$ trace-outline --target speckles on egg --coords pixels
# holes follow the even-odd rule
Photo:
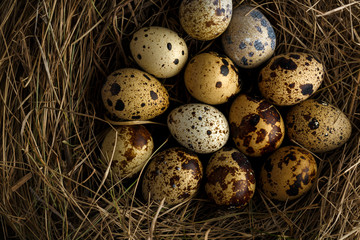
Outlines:
[[[317,176],[317,165],[313,156],[305,150],[296,146],[286,146],[279,149],[266,159],[260,173],[259,186],[268,197],[272,199],[283,201],[295,199],[306,193],[306,192],[310,190]]]
[[[270,70],[275,70],[278,68],[286,70],[296,70],[298,66],[291,58],[287,58],[282,56],[277,55],[279,56],[274,57],[272,63],[271,61],[271,65],[269,62]],[[299,58],[295,60],[299,60],[301,58]]]
[[[269,63],[261,70],[258,83],[260,91],[265,98],[276,105],[287,106],[296,104],[310,97],[320,86],[323,80],[324,70],[322,64],[312,56],[306,53],[298,53],[294,52],[292,53],[283,54],[273,57]]]
[[[191,95],[198,100],[205,103],[215,105],[224,103],[228,101],[228,99],[237,94],[241,89],[241,81],[239,78],[237,69],[229,58],[224,55],[221,55],[215,52],[211,52],[207,53],[201,53],[192,58],[186,67],[184,75],[185,86]]]
[[[245,68],[254,68],[260,65],[270,58],[274,52],[276,45],[276,36],[273,28],[268,20],[259,10],[247,5],[242,5],[234,10],[232,19],[227,29],[222,36],[222,43],[226,54],[239,66]]]
[[[352,128],[351,123],[344,113],[333,105],[312,99],[308,99],[293,107],[289,111],[286,118],[286,126],[288,130],[288,135],[290,139],[295,141],[314,153],[320,153],[333,150],[343,145],[350,137]]]
[[[120,85],[116,83],[112,83],[110,89],[111,94],[114,96],[114,95],[118,95],[121,89]]]
[[[213,1],[203,0],[193,0],[191,1],[183,0],[180,6],[179,15],[180,22],[185,31],[192,37],[199,40],[210,40],[215,38],[221,35],[225,31],[229,24],[232,16],[232,1],[230,0]]]
[[[167,123],[169,129],[173,137],[183,146],[197,153],[211,153],[217,151],[225,145],[229,136],[229,126],[226,118],[218,109],[206,104],[197,104],[186,104],[172,110],[168,116]]]
[[[151,26],[153,27],[149,27],[143,28],[134,33],[133,37],[130,43],[130,50],[133,57],[137,64],[147,72],[159,78],[167,78],[172,77],[179,73],[185,65],[188,57],[188,50],[185,41],[175,32],[167,28]]]
[[[176,147],[174,148],[170,148],[158,153],[151,161],[147,167],[142,182],[142,194],[146,200],[151,199],[156,201],[160,201],[165,197],[165,204],[168,205],[178,204],[191,198],[196,194],[200,186],[203,174],[203,167],[197,155],[185,149]]]
[[[220,205],[241,207],[247,205],[254,195],[255,189],[255,175],[250,163],[244,155],[236,149],[226,147],[213,154],[210,159],[206,169],[206,179],[205,190],[210,199],[214,200],[216,204]]]
[[[240,94],[234,101],[231,106],[229,114],[229,120],[232,138],[240,151],[249,156],[258,157],[274,151],[280,147],[285,135],[285,126],[281,115],[275,107],[264,99],[259,97],[255,97],[245,94]]]
[[[107,110],[118,118],[125,120],[147,120],[155,117],[163,113],[167,108],[169,104],[169,96],[164,86],[155,78],[143,71],[131,68],[125,68],[116,71],[109,75],[101,91],[103,102]]]
[[[106,169],[111,160],[112,164],[110,170],[115,179],[120,179],[126,177],[131,177],[138,173],[152,153],[154,145],[152,137],[149,131],[143,125],[134,125],[132,126],[120,126],[116,128],[116,130],[111,129],[106,135],[102,144],[101,150],[103,157],[104,169]]]

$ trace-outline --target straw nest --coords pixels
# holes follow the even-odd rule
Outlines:
[[[190,57],[200,52],[211,50],[221,51],[219,40],[205,42],[197,41],[188,37],[179,24],[178,11],[180,0],[119,0],[103,1],[47,0],[39,1],[5,0],[0,2],[0,39],[1,123],[0,205],[2,234],[4,238],[31,239],[280,239],[360,239],[360,171],[359,165],[360,109],[359,97],[360,27],[360,3],[352,0],[304,1],[271,0],[247,1],[260,9],[272,23],[276,32],[278,44],[276,54],[292,51],[308,52],[320,57],[326,68],[325,80],[320,89],[314,97],[325,100],[340,108],[351,120],[353,128],[351,139],[342,147],[331,152],[317,155],[320,175],[312,190],[300,199],[283,203],[273,202],[258,192],[245,209],[230,209],[218,207],[207,200],[204,193],[200,192],[195,199],[172,207],[167,207],[155,202],[144,202],[139,192],[138,178],[114,181],[110,173],[98,167],[100,156],[99,149],[105,130],[113,126],[105,117],[100,95],[100,89],[107,75],[118,68],[136,65],[129,53],[129,42],[133,33],[141,27],[154,25],[168,27],[183,36],[188,44]],[[185,103],[191,101],[190,96],[185,93],[181,75],[162,81],[171,95],[171,101]],[[160,118],[146,125],[155,136],[157,152],[172,143],[163,125],[164,119]],[[242,71],[243,78],[250,81],[257,73],[253,71]],[[244,1],[234,1],[235,7]]]

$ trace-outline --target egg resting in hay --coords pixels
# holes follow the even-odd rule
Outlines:
[[[132,125],[130,126],[120,126],[115,129],[117,130],[112,129],[106,134],[101,147],[101,151],[103,155],[104,165],[106,169],[112,157],[112,162],[110,170],[113,176],[117,180],[127,177],[132,177],[140,171],[153,152],[154,144],[153,139],[149,131],[143,125]]]
[[[139,66],[147,72],[159,78],[167,78],[172,77],[178,74],[186,64],[188,56],[188,49],[184,40],[175,32],[166,28],[153,26],[143,28],[134,33],[130,45],[130,50],[133,57]]]
[[[311,151],[317,153],[321,153],[333,150],[345,144],[350,138],[352,130],[351,122],[341,110],[334,106],[325,102],[312,99],[309,99],[301,103],[292,107],[287,114],[286,121],[287,133],[290,139],[301,145]]]
[[[222,44],[226,55],[232,59],[234,63],[243,68],[254,68],[259,66],[270,58],[274,52],[276,47],[276,35],[271,24],[265,16],[259,10],[247,5],[242,5],[235,9],[234,8],[232,19],[227,29],[222,36]]]
[[[147,167],[142,182],[142,193],[144,198],[148,201],[149,199],[160,202],[165,197],[165,205],[172,205],[180,203],[190,199],[198,192],[203,175],[203,168],[201,162],[196,154],[185,149],[185,148],[174,147],[162,151],[155,155]]]
[[[108,77],[101,91],[102,98],[104,105],[108,112],[120,119],[127,120],[148,120],[160,115],[169,107],[169,96],[165,87],[155,78],[146,72],[132,68],[123,68],[111,73]]]
[[[265,194],[271,199],[282,201],[291,200],[298,198],[310,190],[317,177],[317,164],[311,153],[297,146],[286,146],[280,148],[267,158],[261,169],[259,181],[259,186]]]
[[[218,205],[242,207],[248,204],[254,195],[256,183],[255,180],[255,175],[250,163],[244,154],[234,148],[226,147],[216,152],[212,155],[206,168],[206,179],[205,190],[210,199],[212,199]]]
[[[185,85],[190,94],[199,101],[212,105],[222,104],[228,101],[233,96],[240,92],[241,88],[241,82],[238,75],[238,70],[227,56],[219,54],[215,52],[210,52],[208,53],[202,53],[197,55],[190,60],[185,69],[184,78]]]
[[[167,124],[171,134],[182,146],[197,153],[212,153],[222,148],[226,143],[229,137],[229,126],[226,118],[219,110],[212,106],[205,104],[194,103],[182,105],[172,110],[169,114],[167,120]]]
[[[316,58],[310,54],[297,52],[291,52],[293,53],[281,54],[273,57],[270,61],[261,71],[259,75],[258,85],[262,96],[275,105],[284,106],[294,105],[309,98],[311,96],[317,91],[323,81],[324,75],[324,71],[322,63]]]
[[[271,104],[261,97],[253,96],[246,94],[240,94],[233,102],[230,108],[229,115],[229,121],[231,133],[231,136],[237,148],[243,153],[248,156],[259,157],[272,152],[279,148],[285,136],[285,128],[283,118],[274,105]]]
[[[204,0],[182,0],[179,11],[179,16],[180,22],[183,28],[192,38],[200,40],[211,40],[216,38],[222,34],[226,29],[230,22],[232,14],[232,0],[216,0],[212,1]]]

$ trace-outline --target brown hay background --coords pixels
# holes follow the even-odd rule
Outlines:
[[[100,154],[98,148],[105,131],[111,126],[104,116],[105,112],[99,97],[101,87],[107,74],[120,67],[136,66],[129,53],[128,44],[133,32],[144,26],[156,25],[165,26],[178,32],[186,39],[191,57],[201,51],[214,50],[221,51],[220,41],[200,42],[189,38],[182,29],[177,18],[180,1],[160,0],[147,1],[135,0],[86,1],[82,0],[47,0],[39,1],[5,0],[0,3],[0,90],[1,105],[0,220],[4,238],[15,237],[21,239],[141,239],[145,238],[168,239],[358,239],[360,235],[360,203],[359,114],[360,10],[360,2],[349,0],[289,1],[285,0],[247,1],[262,10],[272,23],[276,31],[278,44],[276,54],[291,51],[306,51],[318,56],[326,66],[325,81],[320,90],[314,97],[326,100],[343,110],[352,121],[353,133],[350,141],[343,147],[325,154],[317,155],[320,173],[318,181],[310,193],[296,201],[285,203],[272,202],[258,192],[246,209],[226,209],[218,207],[207,201],[203,192],[194,200],[169,208],[157,203],[144,203],[137,191],[137,178],[118,182],[111,181],[111,175],[99,168]],[[192,101],[184,92],[181,75],[163,81],[171,95],[173,105]],[[162,125],[147,124],[154,135],[158,150],[170,140]],[[241,71],[243,80],[250,86],[258,70]],[[164,124],[164,118],[160,117],[152,122]],[[235,6],[244,1],[234,1]]]

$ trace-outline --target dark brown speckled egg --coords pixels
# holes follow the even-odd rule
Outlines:
[[[229,114],[229,120],[231,136],[235,143],[237,148],[246,155],[254,157],[259,157],[272,152],[279,148],[285,136],[285,128],[282,116],[280,114],[274,105],[271,104],[261,97],[255,97],[245,94],[240,94],[234,101],[231,106]]]
[[[261,170],[259,181],[259,186],[266,195],[271,199],[282,201],[295,199],[301,196],[310,190],[317,177],[317,164],[313,156],[308,151],[296,146],[286,146],[279,149],[270,156],[265,162]]]
[[[104,167],[106,169],[111,160],[112,164],[110,170],[114,178],[118,180],[127,177],[131,177],[138,173],[142,168],[151,155],[154,147],[154,143],[150,133],[143,125],[134,125],[130,126],[120,126],[115,129],[110,129],[103,140],[101,148]]]
[[[253,68],[257,67],[269,59],[275,51],[276,43],[276,35],[271,24],[265,16],[257,9],[251,6],[245,5],[241,5],[233,11],[232,19],[227,29],[222,36],[222,43],[225,54],[232,59],[234,63],[243,68]]]
[[[244,154],[233,148],[225,147],[213,154],[206,168],[206,179],[205,190],[209,198],[219,205],[242,207],[248,204],[254,195],[256,183],[255,179],[255,175],[250,163]]]
[[[203,167],[197,155],[183,148],[173,147],[156,154],[147,167],[142,182],[142,191],[143,197],[147,200],[152,199],[150,200],[160,201],[165,198],[165,205],[174,205],[190,199],[196,194],[200,186],[200,182],[203,175]]]
[[[290,139],[301,145],[314,153],[321,153],[333,150],[340,147],[348,141],[351,135],[352,129],[351,122],[339,108],[325,102],[312,99],[309,99],[295,106],[290,109],[286,117],[286,121],[287,133]]]
[[[106,109],[112,114],[121,119],[126,120],[146,120],[151,119],[163,113],[168,108],[169,102],[169,96],[165,87],[155,78],[149,74],[140,70],[131,68],[124,68],[111,73],[108,77],[101,91],[102,99]]]
[[[318,59],[311,55],[306,53],[293,52],[291,53],[283,54],[273,57],[270,61],[261,71],[259,75],[258,85],[261,93],[267,100],[276,105],[283,106],[288,106],[296,104],[307,99],[317,91],[323,81],[324,75],[324,71],[322,63]]]

